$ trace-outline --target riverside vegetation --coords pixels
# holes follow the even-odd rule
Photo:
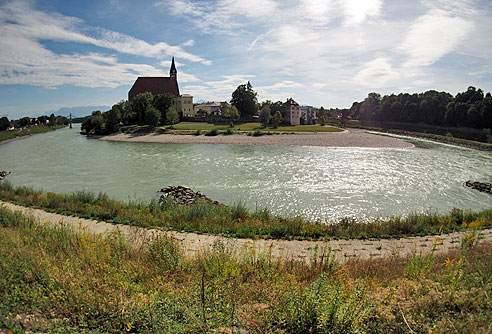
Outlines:
[[[8,140],[11,140],[20,137],[28,136],[36,134],[43,133],[56,130],[65,127],[66,125],[45,126],[43,125],[37,125],[35,126],[28,127],[20,130],[6,131],[0,131],[0,142]]]
[[[400,216],[363,222],[358,222],[352,218],[344,218],[337,222],[327,224],[322,221],[309,221],[301,217],[287,218],[272,215],[268,209],[258,209],[250,213],[243,204],[239,203],[228,206],[218,206],[202,201],[198,201],[192,205],[177,205],[168,200],[159,204],[156,200],[149,203],[131,201],[127,203],[110,199],[104,194],[95,195],[82,191],[71,194],[46,193],[26,187],[13,187],[9,182],[1,182],[0,187],[0,199],[24,205],[42,208],[48,211],[111,222],[151,228],[161,228],[189,232],[206,233],[244,238],[308,239],[353,238],[386,238],[447,233],[466,229],[464,225],[479,220],[483,228],[492,226],[492,209],[475,212],[454,209],[448,214],[429,213],[425,214],[411,214],[405,217]]]
[[[137,246],[117,233],[96,236],[83,230],[74,231],[62,225],[36,223],[20,214],[0,208],[0,293],[0,327],[11,333],[321,333],[489,333],[491,329],[492,309],[492,244],[479,241],[479,220],[466,225],[471,234],[465,236],[461,248],[441,255],[414,253],[407,257],[394,256],[386,259],[360,260],[354,259],[342,264],[336,263],[329,250],[314,249],[311,263],[273,258],[268,250],[257,254],[253,248],[238,249],[220,242],[192,257],[185,257],[177,242],[162,236]],[[326,255],[319,261],[319,251]]]

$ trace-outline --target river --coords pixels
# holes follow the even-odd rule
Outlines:
[[[230,204],[242,202],[253,210],[265,207],[282,216],[301,216],[314,220],[334,221],[347,216],[363,219],[408,214],[414,212],[447,212],[454,208],[480,210],[492,207],[492,196],[462,187],[462,182],[468,180],[491,182],[492,178],[492,153],[407,138],[417,147],[408,149],[247,146],[222,145],[154,144],[109,142],[91,139],[79,134],[80,124],[72,129],[66,128],[0,145],[0,168],[13,171],[6,179],[14,185],[23,185],[54,192],[69,193],[81,190],[106,193],[112,198],[123,200],[148,200],[158,198],[157,190],[168,185],[185,185],[202,192],[211,198]]]

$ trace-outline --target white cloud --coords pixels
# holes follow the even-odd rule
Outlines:
[[[342,6],[345,17],[345,22],[349,25],[360,24],[364,22],[370,18],[376,18],[380,13],[382,5],[382,0],[342,0]]]
[[[446,12],[437,9],[433,9],[416,20],[410,28],[408,33],[400,49],[409,56],[409,60],[406,62],[405,67],[426,66],[433,64],[443,56],[456,49],[463,40],[473,31],[474,27],[473,23],[461,17],[451,16]]]
[[[55,87],[67,84],[85,87],[116,87],[123,84],[129,84],[138,76],[165,75],[167,71],[144,64],[120,63],[116,55],[111,55],[99,53],[81,54],[57,54],[47,49],[40,41],[46,40],[89,44],[122,53],[159,59],[173,55],[182,59],[209,65],[210,61],[185,51],[180,46],[171,46],[164,42],[152,44],[121,33],[102,29],[94,29],[84,26],[83,21],[77,18],[64,16],[56,13],[47,13],[31,8],[30,3],[23,1],[5,2],[0,8],[0,66],[1,70],[0,84],[23,84],[47,87]],[[180,77],[183,82],[198,81],[196,76],[182,72]],[[191,45],[193,41],[186,41],[185,45]],[[89,35],[86,31],[92,31],[94,35]]]
[[[270,0],[207,0],[198,2],[194,2],[190,0],[162,0],[155,3],[154,6],[161,7],[166,10],[170,10],[173,15],[184,16],[192,21],[201,31],[211,33],[216,31],[227,32],[232,34],[236,34],[234,29],[242,26],[243,23],[263,19],[272,19],[278,15],[278,5],[276,1]]]
[[[364,67],[353,79],[353,83],[358,85],[362,85],[373,88],[380,88],[385,87],[389,85],[393,85],[398,82],[401,78],[400,74],[392,68],[387,58],[377,58],[367,63]]]
[[[219,100],[223,101],[231,99],[231,95],[234,90],[241,84],[246,84],[250,80],[256,76],[254,75],[243,75],[240,74],[236,75],[230,75],[222,76],[222,80],[209,81],[203,82],[203,85],[183,85],[182,91],[192,95],[198,100],[199,99],[212,101]]]

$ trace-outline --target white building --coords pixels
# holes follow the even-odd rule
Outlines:
[[[300,106],[301,116],[301,123],[304,124],[315,124],[317,117],[316,115],[317,109],[311,106],[302,106],[301,108]]]
[[[296,102],[291,98],[289,98],[284,104],[284,122],[291,125],[300,125],[300,120],[301,116],[300,107],[298,103]]]
[[[193,96],[192,96],[188,94],[184,94],[176,97],[175,96],[176,110],[184,116],[191,117],[193,117],[195,114],[193,102]]]

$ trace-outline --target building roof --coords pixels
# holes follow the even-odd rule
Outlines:
[[[291,105],[298,106],[300,105],[291,98],[290,98],[288,99],[287,100],[285,104],[287,105]]]
[[[151,92],[153,95],[164,94],[169,94],[175,96],[179,96],[179,89],[177,81],[169,77],[138,77],[128,94],[130,103],[136,95],[147,92]]]
[[[202,103],[196,104],[196,106],[202,106],[206,107],[204,106],[216,107],[220,107],[222,103],[223,102],[206,102]]]

